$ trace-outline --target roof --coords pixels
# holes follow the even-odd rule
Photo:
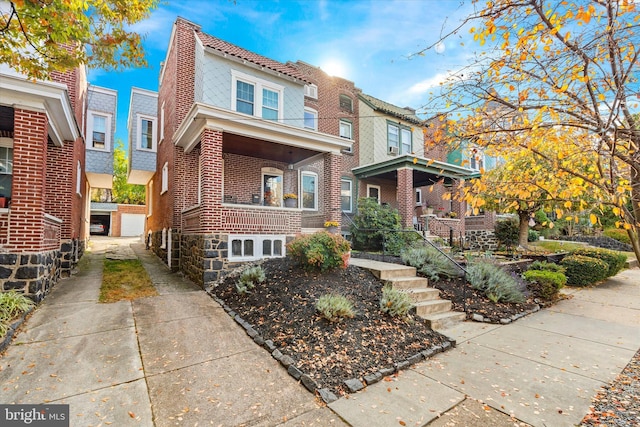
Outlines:
[[[309,83],[307,77],[291,65],[285,64],[268,58],[252,52],[220,39],[201,32],[197,32],[197,36],[205,46],[223,53],[268,69],[275,72],[280,73],[299,80]]]
[[[362,93],[359,96],[361,100],[370,105],[374,110],[377,110],[417,125],[426,126],[426,122],[418,117],[413,109],[399,107],[366,94]]]

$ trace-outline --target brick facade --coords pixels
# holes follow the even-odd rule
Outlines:
[[[117,211],[111,215],[111,220],[110,235],[114,237],[121,237],[122,218],[122,214],[147,214],[147,207],[144,205],[138,205],[118,204]]]

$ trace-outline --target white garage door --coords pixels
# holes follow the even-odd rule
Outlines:
[[[145,214],[127,214],[123,213],[121,216],[121,237],[130,236],[138,236],[144,233],[145,218]]]

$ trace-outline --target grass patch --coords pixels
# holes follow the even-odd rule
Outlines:
[[[106,303],[115,302],[123,300],[131,300],[139,298],[158,295],[158,294],[140,260],[114,260],[104,259],[103,279],[101,288],[99,301]]]
[[[587,245],[576,243],[546,240],[544,241],[531,242],[530,245],[534,247],[539,247],[545,250],[553,253],[562,252],[569,252],[578,249],[587,247],[585,246]]]

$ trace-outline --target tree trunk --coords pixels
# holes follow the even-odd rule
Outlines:
[[[530,212],[526,211],[526,212],[520,211],[518,212],[519,220],[519,239],[518,244],[520,247],[527,248],[528,246],[528,238],[529,224]]]

